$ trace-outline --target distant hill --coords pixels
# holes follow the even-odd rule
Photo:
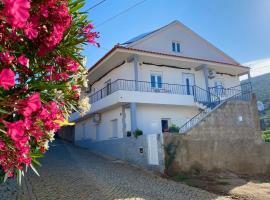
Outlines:
[[[265,109],[266,110],[260,113],[260,118],[264,121],[267,128],[270,128],[270,73],[268,73],[263,75],[262,75],[251,78],[252,85],[253,91],[256,95],[257,96],[257,100],[263,102]],[[244,80],[243,82],[245,82]]]

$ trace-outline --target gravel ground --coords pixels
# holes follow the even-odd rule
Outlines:
[[[123,199],[127,200],[136,199],[157,199],[188,200],[223,200],[231,198],[214,195],[208,192],[156,176],[150,173],[128,165],[121,161],[106,159],[93,154],[85,149],[79,148],[62,141],[57,141],[52,144],[50,149],[45,158],[41,160],[43,166],[39,170],[41,178],[30,172],[29,171],[22,187],[19,191],[15,184],[11,180],[6,186],[1,186],[0,193],[0,199],[7,200],[17,199],[20,200],[57,200],[61,199],[70,200],[82,200],[95,199],[99,200],[112,199]]]

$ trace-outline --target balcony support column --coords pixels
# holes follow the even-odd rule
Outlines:
[[[203,66],[202,64],[203,75],[204,73],[205,85],[207,93],[207,98],[208,102],[211,102],[211,98],[210,94],[209,83],[208,79],[209,73],[208,65],[204,64]]]
[[[252,83],[251,82],[251,78],[250,71],[247,73],[248,77],[248,82]]]
[[[137,128],[137,106],[135,102],[131,102],[133,103],[130,103],[130,111],[131,127],[131,132],[133,133]]]
[[[135,91],[138,91],[139,88],[138,77],[139,76],[138,73],[139,57],[138,55],[134,55],[133,59],[134,67],[134,73],[135,87]]]

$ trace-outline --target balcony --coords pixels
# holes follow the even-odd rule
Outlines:
[[[185,95],[192,96],[193,94],[193,87],[184,85],[177,84],[159,83],[160,84],[149,82],[143,81],[139,81],[137,82],[133,80],[129,80],[119,79],[111,83],[106,86],[100,90],[91,95],[90,96],[90,103],[92,104],[120,90],[125,91],[147,92],[155,93],[170,94]]]

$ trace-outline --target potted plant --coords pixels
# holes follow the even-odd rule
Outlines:
[[[133,133],[134,137],[137,138],[142,135],[143,135],[143,131],[139,129],[136,129]]]

